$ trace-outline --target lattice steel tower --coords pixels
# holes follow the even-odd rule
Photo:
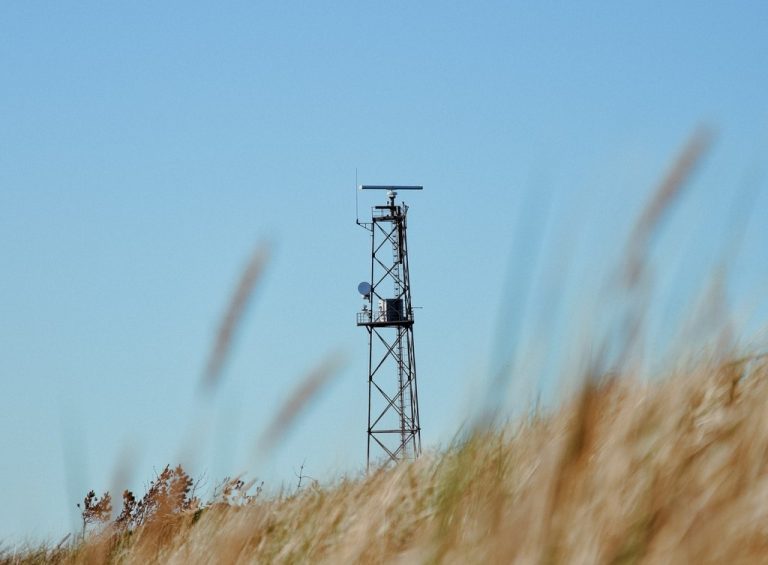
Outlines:
[[[422,190],[421,186],[380,186],[362,185],[360,190],[387,190],[387,204],[373,206],[371,222],[356,222],[370,232],[371,244],[371,259],[370,282],[359,283],[358,289],[364,300],[362,310],[357,315],[357,325],[365,327],[368,333],[368,392],[367,465],[382,455],[388,460],[394,461],[419,457],[421,450],[421,444],[413,328],[414,321],[411,294],[406,230],[408,206],[404,203],[396,204],[395,199],[400,190]]]

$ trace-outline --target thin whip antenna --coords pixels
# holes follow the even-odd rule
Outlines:
[[[356,214],[356,222],[359,226],[360,223],[359,221],[358,200],[358,170],[356,166],[355,173],[355,192]]]

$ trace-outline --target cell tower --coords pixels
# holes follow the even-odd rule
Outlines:
[[[421,443],[413,329],[414,322],[410,283],[406,230],[408,206],[404,202],[396,205],[395,200],[398,192],[408,190],[423,190],[422,186],[383,186],[361,185],[360,190],[387,190],[387,204],[372,207],[371,222],[356,222],[370,232],[371,244],[370,282],[359,283],[358,290],[365,300],[362,309],[357,315],[357,325],[365,327],[368,333],[368,392],[367,465],[383,455],[386,460],[396,461],[418,457],[421,451]]]

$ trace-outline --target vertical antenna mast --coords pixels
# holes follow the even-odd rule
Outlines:
[[[359,226],[360,224],[359,220],[358,201],[358,170],[356,167],[355,172],[355,191],[356,213],[356,222]]]
[[[395,203],[397,192],[407,190],[423,190],[422,186],[395,186],[361,185],[360,190],[387,190],[387,204],[373,206],[371,223],[356,222],[370,232],[371,242],[370,282],[363,282],[357,287],[364,300],[363,308],[357,315],[357,325],[365,327],[368,333],[368,389],[367,466],[382,456],[387,461],[396,461],[418,457],[421,452],[421,442],[413,331],[413,308],[411,295],[406,231],[408,205]]]

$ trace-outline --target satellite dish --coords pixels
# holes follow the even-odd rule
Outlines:
[[[360,282],[357,288],[359,293],[364,296],[368,296],[372,293],[372,289],[371,285],[367,282]]]

